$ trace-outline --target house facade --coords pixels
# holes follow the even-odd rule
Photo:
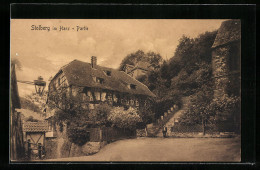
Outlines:
[[[68,64],[62,67],[58,72],[52,79],[49,84],[49,93],[58,90],[66,90],[70,95],[74,96],[78,96],[82,101],[86,103],[86,107],[88,107],[91,109],[95,109],[95,106],[101,103],[107,103],[113,106],[129,106],[137,108],[150,105],[155,95],[143,84],[124,72],[109,68],[97,65],[97,57],[92,56],[91,63],[88,63],[77,60],[74,60]]]

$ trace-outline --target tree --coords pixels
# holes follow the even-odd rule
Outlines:
[[[156,68],[154,69],[160,68],[160,66],[163,61],[163,60],[160,54],[159,53],[151,52],[151,51],[146,54],[148,58],[148,62],[150,63],[153,68]]]
[[[187,125],[202,124],[203,128],[203,134],[205,134],[205,127],[207,123],[211,122],[212,118],[213,120],[215,115],[211,110],[210,104],[212,99],[208,95],[201,91],[199,92],[195,94],[197,95],[192,96],[191,102],[188,107],[188,108],[183,114],[180,119],[180,123],[183,124]]]
[[[147,59],[145,53],[141,50],[139,50],[133,53],[128,54],[122,61],[120,65],[119,70],[123,70],[123,68],[126,64],[133,65],[134,65],[139,61]]]
[[[23,97],[21,97],[21,107],[25,109],[31,110],[40,114],[45,114],[44,111],[44,110],[46,107],[47,96],[47,92],[43,92],[42,95],[38,95],[37,93],[31,93],[30,95],[26,95],[23,99]]]
[[[158,71],[159,72],[152,72],[148,74],[148,78],[146,84],[157,96],[157,99],[154,108],[157,116],[168,110],[173,104],[182,105],[181,98],[185,96],[189,96],[193,95],[194,99],[193,103],[197,107],[195,108],[191,105],[188,107],[193,108],[189,111],[197,116],[192,116],[192,114],[187,114],[191,119],[184,119],[187,121],[194,119],[193,122],[197,122],[198,118],[200,124],[205,114],[200,115],[199,112],[206,112],[207,106],[204,107],[205,102],[195,99],[196,95],[203,95],[204,92],[208,92],[202,98],[206,99],[207,97],[210,100],[213,96],[214,82],[212,78],[211,51],[211,47],[213,43],[217,33],[216,31],[204,33],[195,38],[191,38],[184,35],[179,41],[179,45],[177,47],[174,56],[168,61],[163,63]]]
[[[15,65],[17,66],[15,67],[19,70],[22,70],[22,65],[19,59],[18,59],[14,57],[14,58],[11,59],[11,63]]]
[[[158,53],[153,52],[149,51],[148,53],[143,52],[142,50],[139,50],[133,53],[128,54],[122,61],[120,65],[119,70],[123,70],[123,67],[127,64],[131,65],[135,65],[140,61],[149,63],[154,69],[160,68],[160,66],[163,60],[160,54]]]
[[[208,94],[213,92],[209,90],[210,91],[201,91],[192,96],[191,102],[189,106],[188,105],[188,110],[186,110],[180,119],[180,123],[187,125],[202,124],[203,126],[203,132],[205,135],[205,128],[207,124],[209,124],[214,125],[216,129],[222,128],[226,128],[224,127],[219,127],[221,126],[225,126],[225,122],[230,124],[235,123],[234,118],[238,117],[240,112],[240,101],[239,97],[233,96],[224,95],[218,98],[213,98],[212,94]],[[221,124],[217,123],[221,122]]]
[[[87,134],[89,133],[87,128],[105,125],[108,123],[107,116],[112,108],[107,104],[99,104],[94,110],[90,110],[87,104],[88,101],[82,100],[82,95],[79,93],[75,96],[69,94],[68,90],[64,89],[60,90],[52,91],[49,95],[48,104],[50,108],[56,110],[54,117],[56,123],[60,124],[60,127],[63,127],[63,123],[67,124],[67,135],[69,140],[75,144],[82,145],[87,142],[88,138]]]

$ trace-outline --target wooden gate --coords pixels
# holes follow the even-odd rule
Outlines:
[[[48,130],[48,122],[46,121],[42,121],[44,122],[25,122],[23,125],[23,131],[26,133],[25,138],[27,142],[26,144],[28,160],[32,158],[32,155],[37,155],[37,156],[40,160],[42,157],[42,153],[44,152],[45,144],[45,134]]]

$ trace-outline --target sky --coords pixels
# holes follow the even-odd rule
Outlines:
[[[19,60],[22,66],[22,70],[16,70],[17,80],[30,81],[36,80],[38,76],[42,76],[47,83],[49,78],[57,73],[61,67],[76,59],[86,62],[90,62],[92,56],[97,56],[97,64],[103,66],[114,68],[118,68],[123,58],[129,54],[135,52],[140,49],[146,52],[152,51],[160,54],[164,59],[168,59],[172,57],[178,44],[180,38],[185,35],[191,38],[195,38],[200,34],[209,31],[217,30],[224,20],[190,20],[184,19],[180,20],[174,19],[133,19],[129,20],[125,19],[79,19],[11,19],[11,58],[15,58]],[[24,97],[35,91],[33,85],[18,83],[19,95]],[[69,28],[69,30],[60,30],[60,27]],[[53,30],[55,26],[58,30]],[[37,29],[41,26],[41,30]],[[48,31],[48,26],[50,30]]]

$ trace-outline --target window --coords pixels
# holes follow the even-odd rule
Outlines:
[[[89,101],[93,101],[94,100],[92,94],[90,90],[89,92],[88,90],[87,95],[89,99]]]
[[[94,82],[102,84],[104,83],[104,79],[102,78],[97,77],[93,76],[92,77]]]
[[[96,100],[99,101],[101,100],[101,93],[97,91],[94,92]]]
[[[116,104],[118,102],[118,98],[117,95],[113,94],[113,99]]]
[[[107,76],[111,76],[111,71],[107,70],[104,70],[104,71]]]
[[[113,94],[109,93],[107,95],[107,100],[111,105],[113,102],[112,95]]]
[[[136,103],[136,106],[139,106],[139,101],[137,99],[135,103]]]
[[[134,105],[134,100],[132,99],[130,99],[130,105]]]
[[[58,86],[60,86],[61,82],[60,78],[58,78]]]
[[[101,101],[105,101],[106,99],[107,92],[106,94],[106,92],[102,92],[101,95]]]
[[[100,78],[97,78],[97,83],[103,84],[104,83],[104,79]]]
[[[130,84],[130,89],[136,89],[136,85],[132,84]]]
[[[81,93],[81,96],[83,101],[87,101],[88,97],[86,93]]]
[[[144,101],[144,106],[147,106],[147,100]]]

